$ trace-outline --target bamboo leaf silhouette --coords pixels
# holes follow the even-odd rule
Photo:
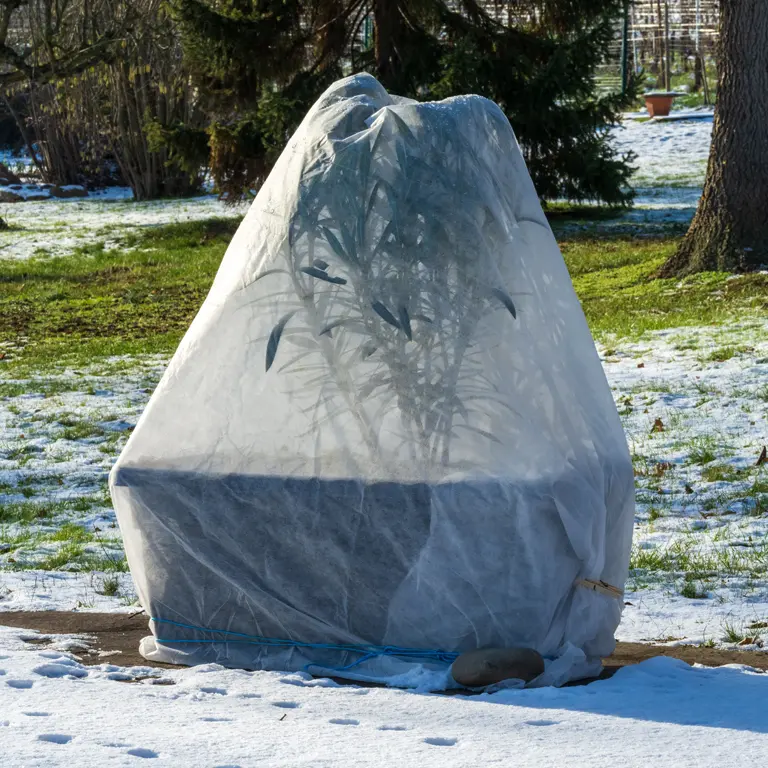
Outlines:
[[[350,263],[357,264],[356,260],[352,254],[347,254],[337,237],[335,236],[331,230],[324,226],[319,227],[335,254],[346,263]]]
[[[270,269],[258,275],[254,278],[252,282],[254,283],[259,280],[267,276],[274,274],[282,273],[287,275],[291,274],[287,270],[283,269],[275,268],[277,269]]]
[[[321,329],[318,335],[332,335],[333,330],[341,326],[354,324],[362,327],[362,324],[360,320],[355,318],[343,318],[332,321]]]
[[[371,306],[374,311],[386,322],[399,330],[401,328],[400,324],[394,316],[387,308],[384,304],[379,301],[374,301]]]
[[[301,267],[300,271],[310,276],[332,284],[345,285],[347,284],[347,280],[343,278],[330,276],[326,272],[315,267]]]
[[[461,428],[472,432],[480,435],[498,444],[502,444],[500,440],[496,436],[491,433],[487,431],[471,425],[467,424],[457,424],[453,426],[456,429]]]
[[[493,295],[501,301],[505,306],[513,317],[516,319],[517,315],[515,306],[511,298],[507,293],[500,289],[496,288],[492,290]]]
[[[398,311],[399,321],[402,328],[405,334],[409,341],[412,340],[412,332],[409,314],[405,306],[400,306]]]
[[[295,310],[284,315],[273,328],[267,343],[266,358],[266,371],[269,371],[274,361],[280,341],[281,337],[286,325],[296,312]]]

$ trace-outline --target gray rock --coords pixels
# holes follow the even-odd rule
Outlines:
[[[452,677],[459,684],[468,687],[483,687],[495,684],[508,679],[518,679],[529,682],[544,672],[544,662],[542,657],[537,651],[527,648],[490,648],[466,652],[455,660],[451,668]]]
[[[23,197],[9,190],[0,190],[0,202],[5,203],[10,203],[22,201]]]

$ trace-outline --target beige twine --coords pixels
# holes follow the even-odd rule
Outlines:
[[[622,590],[601,580],[581,579],[576,582],[576,586],[580,586],[616,599],[623,599],[624,594]]]

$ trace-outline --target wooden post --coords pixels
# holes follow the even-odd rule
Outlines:
[[[669,5],[668,0],[665,0],[664,11],[664,44],[665,64],[664,68],[665,78],[665,89],[670,92],[671,89],[671,61],[670,46],[669,23]]]
[[[664,42],[663,16],[661,6],[661,0],[656,0],[656,6],[658,29],[658,33],[656,36],[655,57],[658,56],[659,66],[659,76],[662,86],[666,82],[665,67]]]
[[[624,14],[622,32],[621,64],[622,95],[626,94],[628,82],[628,50],[629,20],[629,1],[625,0],[624,7]]]

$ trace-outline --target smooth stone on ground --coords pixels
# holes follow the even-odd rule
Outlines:
[[[518,679],[528,683],[544,672],[545,667],[543,658],[537,651],[527,648],[491,648],[469,651],[459,656],[452,664],[451,675],[458,684],[468,687],[483,687],[495,684],[508,679]]]

